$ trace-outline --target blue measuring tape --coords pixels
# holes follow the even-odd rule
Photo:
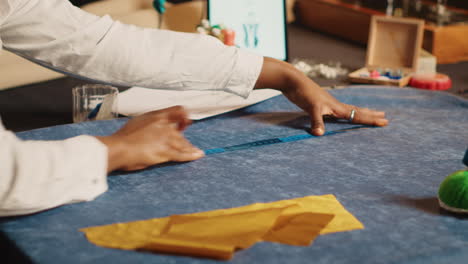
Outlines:
[[[285,137],[277,138],[273,138],[256,141],[242,144],[224,147],[220,148],[216,148],[205,150],[205,155],[210,155],[227,152],[241,150],[250,148],[263,146],[281,143],[293,142],[307,139],[316,138],[338,134],[347,132],[348,131],[361,129],[366,128],[370,128],[374,126],[360,125],[359,126],[355,126],[338,130],[325,132],[323,136],[315,136],[311,134],[302,134]]]

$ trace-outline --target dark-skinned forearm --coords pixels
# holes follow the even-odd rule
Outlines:
[[[257,81],[255,85],[254,89],[269,88],[275,89],[284,92],[289,88],[297,84],[297,83],[301,76],[297,76],[297,72],[295,68],[291,65],[285,62],[271,58],[265,57],[261,72]]]
[[[255,89],[269,88],[281,91],[289,100],[296,104],[304,110],[310,112],[311,105],[303,101],[306,97],[305,93],[314,93],[314,90],[321,90],[322,88],[292,65],[286,62],[271,58],[265,57],[262,69],[254,88]]]

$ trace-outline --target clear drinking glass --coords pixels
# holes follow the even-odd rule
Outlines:
[[[95,84],[88,84],[72,88],[73,98],[73,122],[77,123],[87,121],[112,119],[118,117],[117,101],[118,89],[109,85]]]

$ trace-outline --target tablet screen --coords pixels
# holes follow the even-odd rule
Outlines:
[[[208,0],[208,19],[212,25],[222,24],[235,31],[235,45],[241,48],[257,53],[261,55],[286,61],[288,59],[287,44],[285,0]]]

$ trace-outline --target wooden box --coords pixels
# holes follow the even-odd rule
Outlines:
[[[418,59],[423,39],[424,21],[419,19],[400,18],[380,16],[372,16],[369,34],[369,40],[367,49],[366,66],[347,75],[352,82],[377,84],[385,85],[406,86],[410,80],[411,76],[418,69]],[[388,69],[392,71],[401,71],[403,76],[399,79],[381,78],[367,77],[365,73],[377,70],[384,71]]]

